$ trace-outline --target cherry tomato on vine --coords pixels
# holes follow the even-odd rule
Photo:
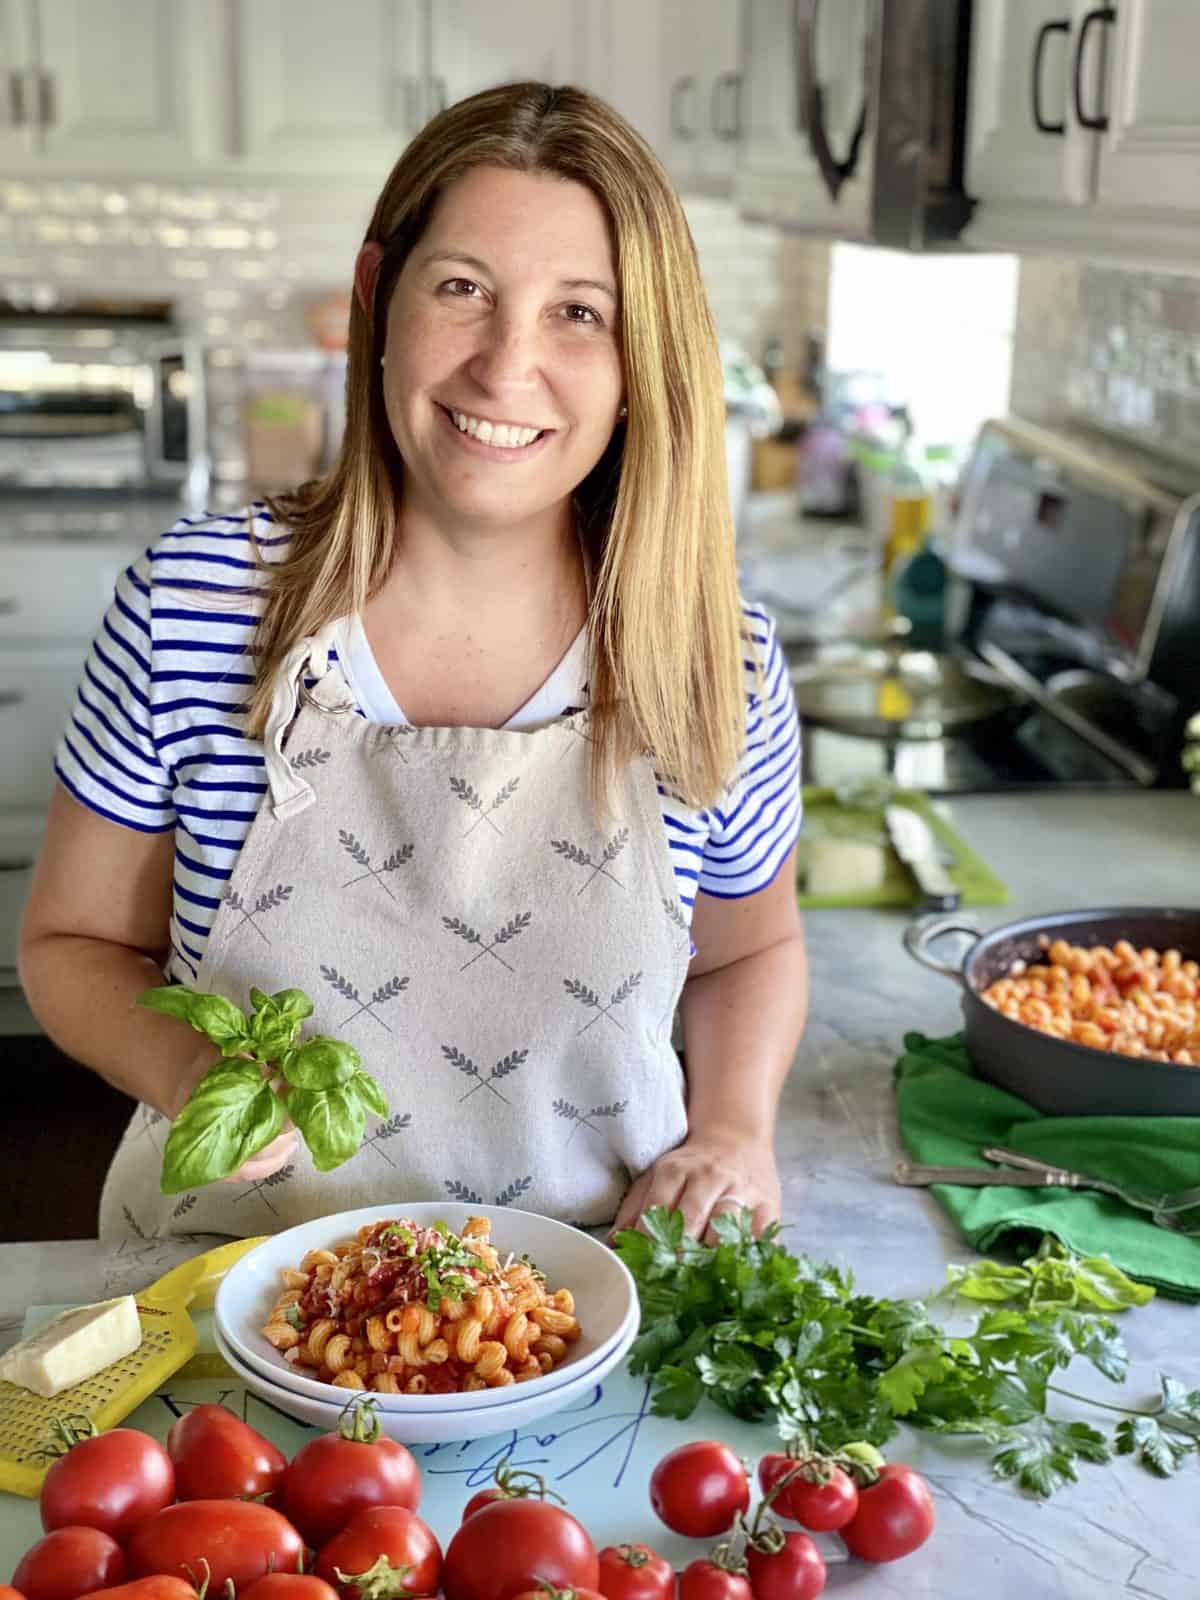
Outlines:
[[[48,1470],[40,1494],[41,1521],[47,1531],[67,1527],[88,1526],[99,1529],[122,1543],[139,1523],[169,1504],[175,1499],[175,1470],[169,1456],[158,1441],[137,1429],[116,1428],[100,1434],[79,1432],[71,1424],[56,1424],[56,1433],[67,1448]]]
[[[640,1543],[610,1546],[600,1550],[598,1558],[599,1570],[598,1587],[605,1600],[674,1600],[675,1576],[672,1564],[648,1546]]]
[[[677,1447],[660,1460],[651,1476],[650,1495],[653,1508],[661,1520],[674,1531],[690,1537],[709,1537],[728,1531],[738,1513],[746,1510],[749,1503],[749,1481],[743,1461],[726,1445],[717,1441],[693,1441]]]
[[[317,1575],[340,1592],[343,1600],[389,1600],[390,1595],[427,1596],[437,1593],[442,1564],[442,1550],[434,1533],[416,1513],[400,1506],[379,1506],[361,1510],[320,1550],[315,1566]],[[363,1579],[361,1587],[352,1580]]]
[[[858,1511],[853,1519],[839,1531],[852,1555],[868,1561],[880,1563],[895,1560],[912,1553],[928,1539],[935,1522],[934,1502],[926,1481],[910,1467],[897,1463],[888,1463],[881,1469],[878,1481],[860,1490]]]
[[[771,1502],[771,1509],[779,1516],[798,1523],[812,1531],[837,1531],[852,1519],[858,1507],[858,1489],[852,1478],[838,1466],[828,1463],[812,1466],[813,1478],[806,1476],[806,1469],[799,1461],[782,1453],[770,1453],[760,1460],[758,1470],[760,1484],[765,1495],[790,1474],[795,1474]],[[818,1476],[824,1481],[814,1481]]]
[[[705,1558],[700,1558],[690,1563],[679,1576],[678,1600],[754,1600],[750,1582],[744,1574],[730,1571]]]
[[[177,1500],[233,1498],[258,1499],[276,1490],[288,1461],[278,1448],[223,1405],[203,1403],[184,1414],[169,1429],[166,1447],[175,1469]]]
[[[303,1564],[304,1544],[298,1532],[280,1513],[267,1506],[250,1501],[209,1499],[182,1502],[159,1511],[135,1530],[127,1546],[130,1567],[137,1576],[164,1573],[183,1577],[208,1572],[208,1595],[217,1596],[229,1580],[238,1592],[269,1572],[299,1572]]]
[[[464,1520],[448,1544],[442,1570],[442,1590],[446,1600],[508,1600],[545,1582],[557,1588],[597,1589],[598,1558],[592,1540],[579,1522],[567,1512],[540,1499],[522,1497],[495,1501],[480,1508]]]
[[[752,1547],[746,1555],[750,1582],[755,1600],[813,1600],[823,1592],[826,1581],[826,1567],[816,1544],[806,1533],[789,1532],[782,1535],[782,1543],[776,1550],[768,1551]]]
[[[351,1408],[343,1416],[336,1431],[309,1441],[297,1452],[284,1473],[277,1496],[281,1508],[309,1545],[320,1549],[360,1511],[372,1506],[396,1506],[415,1511],[419,1505],[421,1488],[418,1465],[407,1448],[383,1435],[377,1412],[369,1401]]]
[[[127,1573],[126,1557],[114,1538],[100,1529],[88,1526],[72,1526],[54,1529],[29,1549],[20,1560],[13,1575],[13,1587],[28,1600],[77,1600],[80,1596],[121,1584]]]

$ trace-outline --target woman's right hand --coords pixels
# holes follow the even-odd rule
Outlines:
[[[292,1123],[286,1123],[282,1132],[253,1156],[240,1168],[220,1181],[227,1184],[256,1182],[268,1178],[289,1164],[299,1147],[299,1135]]]

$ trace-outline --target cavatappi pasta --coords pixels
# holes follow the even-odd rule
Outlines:
[[[1184,960],[1178,950],[1137,949],[1124,939],[1112,946],[1078,947],[1042,936],[1043,962],[1015,962],[1006,976],[992,982],[980,997],[1006,1017],[1057,1037],[1118,1054],[1186,1065],[1200,1065],[1200,967],[1195,960]]]
[[[470,1218],[458,1236],[439,1223],[429,1228],[404,1218],[377,1221],[331,1249],[309,1251],[295,1269],[284,1269],[281,1291],[263,1330],[264,1337],[294,1366],[340,1388],[398,1394],[451,1393],[519,1383],[540,1376],[562,1361],[581,1331],[570,1290],[547,1291],[544,1276],[528,1259],[502,1256],[491,1240],[491,1223],[483,1216]]]

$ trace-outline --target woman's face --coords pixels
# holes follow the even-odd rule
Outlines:
[[[440,520],[491,528],[526,523],[560,511],[603,453],[616,425],[624,389],[618,322],[617,282],[606,214],[594,194],[583,185],[556,177],[480,166],[443,193],[421,238],[403,267],[389,306],[383,376],[387,417],[406,469],[404,501]]]

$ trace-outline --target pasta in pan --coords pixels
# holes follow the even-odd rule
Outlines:
[[[542,1376],[563,1360],[581,1332],[570,1289],[547,1290],[544,1275],[526,1258],[503,1258],[491,1240],[490,1220],[472,1216],[457,1236],[440,1223],[427,1227],[404,1218],[378,1221],[359,1229],[355,1237],[332,1248],[309,1251],[296,1268],[284,1269],[282,1287],[262,1332],[286,1361],[337,1387],[395,1394],[453,1393],[518,1383]]]

